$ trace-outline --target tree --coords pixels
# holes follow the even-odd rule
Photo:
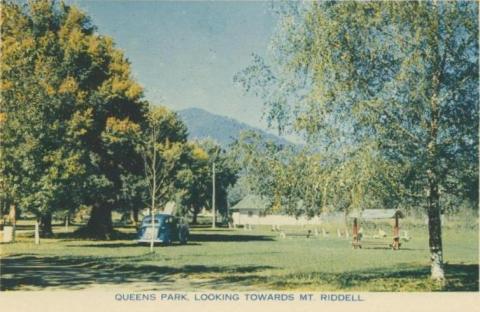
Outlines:
[[[269,67],[259,58],[235,79],[261,95],[270,109],[271,119],[306,135],[312,142],[316,142],[320,151],[330,150],[340,154],[343,146],[351,146],[358,149],[367,142],[373,142],[375,157],[391,169],[395,190],[406,204],[424,206],[428,216],[429,245],[431,256],[431,277],[442,281],[444,277],[440,216],[442,199],[446,194],[456,194],[461,197],[469,197],[478,203],[478,4],[473,2],[410,2],[406,3],[366,2],[322,2],[293,7],[287,10],[280,23],[280,31],[274,39],[276,67]],[[457,184],[452,181],[470,181],[466,189],[458,189],[466,183]],[[265,83],[254,84],[259,80]]]
[[[301,181],[307,183],[306,177],[297,175],[296,172],[302,170],[294,162],[298,152],[291,148],[276,145],[274,142],[266,141],[262,136],[257,133],[248,131],[241,134],[239,140],[235,142],[233,151],[236,156],[236,161],[240,164],[243,169],[241,173],[247,180],[248,188],[254,193],[261,196],[268,201],[271,209],[276,209],[282,206],[286,213],[297,215],[301,214],[297,209],[297,202],[303,197],[298,193],[301,188],[297,183]],[[306,162],[300,165],[305,166]]]
[[[76,124],[63,122],[62,118],[73,115],[74,97],[69,80],[61,71],[66,69],[60,67],[59,42],[55,40],[51,28],[58,28],[65,16],[56,15],[42,20],[41,15],[48,16],[51,12],[53,4],[45,2],[32,2],[28,15],[17,5],[6,3],[2,12],[2,35],[3,39],[2,50],[2,98],[1,113],[5,116],[1,129],[1,173],[6,185],[8,201],[32,212],[41,220],[43,235],[51,235],[51,216],[53,211],[63,208],[63,204],[67,205],[75,203],[78,193],[68,191],[80,181],[84,168],[80,163],[80,154],[74,137],[83,126],[80,122]],[[92,31],[86,23],[82,26],[86,33]]]
[[[178,184],[177,188],[180,190],[181,204],[186,207],[188,212],[192,213],[192,223],[196,224],[198,215],[204,207],[211,211],[213,205],[212,200],[213,188],[212,177],[212,168],[214,161],[216,166],[215,181],[216,179],[215,188],[215,209],[225,217],[227,210],[227,204],[228,189],[236,182],[238,169],[229,153],[228,153],[215,143],[208,140],[189,143],[187,164],[178,176]]]
[[[204,149],[200,147],[197,143],[192,143],[188,145],[188,165],[177,174],[177,188],[179,191],[180,202],[181,206],[185,207],[185,214],[188,212],[192,214],[192,223],[197,224],[197,216],[206,205],[211,195],[211,174],[209,166],[209,156]]]
[[[234,156],[231,152],[221,148],[221,146],[209,140],[206,140],[201,143],[202,148],[206,151],[209,157],[208,161],[210,188],[210,195],[206,208],[208,209],[215,210],[215,221],[217,212],[225,218],[229,218],[227,214],[228,210],[228,189],[237,182],[239,168],[235,161]],[[212,179],[215,179],[215,183],[212,183]]]
[[[88,236],[107,237],[112,230],[111,219],[111,210],[118,205],[118,190],[121,186],[122,165],[129,161],[109,152],[110,143],[103,140],[109,118],[120,121],[126,120],[140,126],[145,119],[146,105],[141,101],[142,88],[131,79],[129,64],[121,52],[115,48],[112,39],[97,34],[89,18],[76,8],[46,0],[34,0],[23,6],[8,2],[2,3],[2,44],[1,103],[0,112],[4,117],[1,132],[0,172],[5,182],[9,201],[36,214],[42,220],[43,232],[47,234],[51,233],[51,217],[54,212],[75,207],[83,204],[92,206],[91,217],[85,232]],[[124,148],[131,148],[131,143]]]
[[[242,173],[244,194],[251,192],[260,195],[270,202],[270,208],[275,211],[279,210],[290,215],[312,217],[335,211],[343,211],[346,215],[353,210],[359,210],[367,208],[373,208],[397,201],[399,196],[392,178],[395,174],[387,163],[383,161],[375,151],[375,147],[367,144],[359,149],[351,149],[343,152],[341,161],[333,155],[328,155],[306,146],[279,146],[265,140],[257,134],[246,132],[241,135],[234,148],[237,159],[243,169]]]
[[[151,203],[150,207],[151,211],[166,203],[166,200],[174,194],[176,177],[178,172],[183,167],[186,158],[185,153],[185,146],[187,138],[187,131],[185,125],[180,120],[175,113],[170,111],[163,107],[151,107],[148,117],[148,126],[143,134],[143,140],[140,152],[143,156],[144,162],[145,177],[148,183],[148,192]]]
[[[153,253],[154,239],[154,231],[155,213],[157,207],[161,207],[165,204],[167,199],[173,196],[175,189],[175,183],[177,174],[185,161],[184,152],[187,134],[185,125],[179,120],[175,113],[169,111],[163,107],[151,107],[148,114],[148,125],[143,134],[143,141],[140,147],[140,152],[143,156],[144,162],[145,178],[147,182],[148,192],[148,196],[150,200],[150,207],[151,223],[152,227],[150,249]]]

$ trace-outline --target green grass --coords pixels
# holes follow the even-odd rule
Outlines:
[[[105,241],[77,240],[68,233],[61,233],[62,227],[53,229],[58,233],[55,239],[42,239],[40,246],[34,245],[31,236],[19,237],[16,243],[0,245],[2,257],[1,265],[1,290],[110,288],[128,288],[134,290],[175,290],[188,291],[214,289],[219,290],[251,290],[382,291],[478,291],[478,231],[450,229],[444,231],[444,251],[446,264],[447,280],[443,286],[430,281],[426,229],[415,228],[409,231],[412,238],[401,250],[377,249],[352,250],[350,240],[334,237],[295,237],[283,239],[266,227],[249,231],[220,228],[215,230],[200,227],[191,229],[191,240],[188,245],[157,246],[154,254],[149,254],[149,247],[137,245],[134,241],[134,228],[123,228],[119,240]],[[291,228],[286,231],[304,232],[299,228]]]

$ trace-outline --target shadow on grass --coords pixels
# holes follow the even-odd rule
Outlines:
[[[340,273],[315,272],[309,273],[298,273],[285,276],[275,277],[270,277],[264,281],[269,288],[282,289],[292,289],[303,287],[321,288],[326,286],[330,289],[360,289],[363,291],[388,291],[392,292],[405,291],[479,291],[479,264],[451,264],[445,266],[446,274],[446,284],[443,286],[430,280],[430,267],[426,266],[414,266],[402,265],[389,268],[381,268]],[[238,276],[228,277],[229,282],[240,284],[245,282],[252,283],[252,280],[247,281]],[[259,280],[257,282],[261,283],[263,281]]]
[[[272,267],[266,266],[254,266],[256,265],[234,267],[195,265],[187,265],[180,267],[175,267],[148,265],[133,265],[129,263],[123,263],[114,258],[107,258],[101,259],[89,257],[67,257],[23,255],[10,257],[2,259],[2,278],[0,287],[1,291],[23,289],[21,290],[50,288],[71,289],[82,289],[94,285],[113,284],[118,286],[132,282],[137,283],[146,283],[145,288],[153,289],[158,288],[166,288],[174,283],[177,278],[182,278],[197,274],[249,274]],[[140,257],[133,257],[131,262],[138,261]],[[126,258],[118,258],[124,260]]]
[[[190,233],[190,241],[197,242],[239,242],[262,241],[273,241],[272,237],[261,235],[249,235],[229,234],[199,233]]]
[[[102,239],[96,239],[92,238],[92,239],[85,238],[85,237],[82,232],[77,231],[64,233],[56,233],[54,234],[54,238],[65,240],[75,240],[79,239],[93,241],[103,241],[126,240],[133,240],[137,238],[137,233],[135,232],[126,233],[121,231],[115,230],[114,230],[110,236],[108,240]]]
[[[93,243],[89,244],[71,245],[67,245],[67,247],[81,247],[92,248],[90,247],[97,248],[127,248],[136,247],[147,248],[149,247],[149,243],[138,243],[135,241],[131,242],[119,243]],[[189,246],[193,246],[200,245],[199,243],[189,242],[185,245],[183,245],[178,242],[175,242],[171,244],[167,244],[155,243],[154,246],[157,247],[166,247],[170,248],[172,247]]]
[[[371,245],[369,246],[361,246],[363,247],[358,250],[371,250],[369,249],[378,250],[390,250],[394,252],[410,251],[415,250],[425,250],[421,248],[417,248],[401,247],[397,250],[393,250],[392,247],[388,246],[389,245],[383,246],[375,246]]]
[[[339,273],[316,272],[285,274],[270,274],[269,270],[276,267],[263,265],[226,266],[188,265],[177,267],[147,264],[142,266],[142,261],[154,261],[158,255],[146,255],[106,258],[79,256],[71,257],[31,255],[15,255],[2,259],[2,275],[0,290],[24,290],[57,289],[71,290],[88,288],[92,286],[113,285],[118,288],[136,285],[144,290],[180,290],[185,291],[197,289],[237,290],[246,288],[288,290],[302,289],[384,291],[479,291],[479,264],[451,264],[446,266],[446,284],[442,287],[429,280],[430,268],[426,266],[401,265],[389,267]]]
[[[210,223],[199,223],[195,224],[189,224],[189,227],[192,228],[201,229],[205,229],[219,230],[230,230],[227,226],[223,225],[221,225],[217,224],[215,229],[212,229],[212,224]]]
[[[258,235],[246,235],[234,233],[230,234],[226,234],[213,232],[207,233],[203,232],[201,233],[191,232],[190,235],[188,245],[200,245],[197,243],[206,242],[247,242],[270,241],[274,240],[272,236]],[[83,246],[88,247],[129,247],[142,246],[136,242],[137,237],[137,233],[127,233],[116,231],[110,238],[109,240],[97,240],[93,239],[87,240],[92,242],[99,241],[104,241],[104,244],[87,244]],[[66,240],[75,240],[79,237],[74,233],[60,233],[54,236],[56,238]],[[128,241],[132,241],[127,243],[107,243],[111,241],[119,241],[117,240]],[[168,246],[175,246],[180,245],[177,243]],[[81,246],[79,245],[72,245],[68,247]],[[159,246],[163,244],[155,244]]]

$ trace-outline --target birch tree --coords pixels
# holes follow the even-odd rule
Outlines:
[[[431,278],[444,280],[442,233],[441,229],[442,197],[452,193],[464,198],[469,196],[478,203],[478,4],[474,2],[312,2],[304,5],[291,4],[282,14],[278,32],[272,40],[273,57],[271,64],[255,57],[253,64],[237,76],[236,80],[262,97],[269,110],[270,119],[306,136],[310,143],[317,144],[319,151],[331,150],[341,161],[345,160],[343,147],[359,148],[372,142],[396,185],[395,189],[409,205],[420,205],[425,208],[428,219],[429,244],[431,259]],[[465,183],[452,183],[452,181],[470,181],[464,189]]]
[[[175,192],[175,185],[177,174],[185,163],[186,157],[185,149],[186,145],[187,134],[185,125],[177,118],[176,114],[163,107],[157,107],[151,106],[147,117],[148,125],[143,135],[143,144],[141,145],[140,152],[144,160],[144,168],[150,202],[149,206],[152,223],[152,238],[150,247],[153,252],[154,234],[154,221],[155,211],[159,210]]]

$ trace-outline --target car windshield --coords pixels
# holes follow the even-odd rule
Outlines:
[[[167,216],[156,216],[155,219],[155,224],[162,224],[169,223],[165,221],[169,219]],[[152,217],[148,216],[143,219],[142,224],[145,225],[151,224],[151,218]]]

